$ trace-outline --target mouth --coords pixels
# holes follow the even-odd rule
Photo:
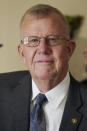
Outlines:
[[[39,60],[34,63],[43,64],[51,64],[55,61],[51,60]]]

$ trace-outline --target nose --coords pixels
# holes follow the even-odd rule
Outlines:
[[[40,41],[38,48],[38,52],[41,53],[47,54],[51,52],[51,49],[49,45],[47,45],[47,42],[45,38],[41,38]]]

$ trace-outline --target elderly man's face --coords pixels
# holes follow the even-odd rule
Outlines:
[[[62,43],[58,45],[54,46],[48,46],[45,39],[41,39],[39,45],[35,47],[27,47],[24,45],[19,45],[18,47],[19,53],[22,57],[24,62],[27,66],[30,71],[31,74],[34,79],[42,79],[40,80],[47,79],[51,79],[57,77],[61,80],[64,76],[66,73],[68,69],[68,62],[73,52],[74,48],[75,47],[74,42],[70,41],[62,40]],[[27,36],[32,36],[45,37],[49,35],[54,34],[62,36],[65,35],[65,29],[63,21],[55,14],[53,15],[48,16],[50,17],[41,18],[27,17],[24,21],[22,25],[21,34],[22,39],[23,39]]]

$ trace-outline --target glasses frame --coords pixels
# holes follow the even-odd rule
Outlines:
[[[52,35],[48,35],[45,37],[31,36],[25,37],[22,41],[21,39],[21,43],[25,45],[27,47],[36,47],[40,44],[41,40],[41,39],[45,39],[48,46],[53,46],[60,45],[60,43],[58,43],[59,41],[63,42],[61,41],[69,41],[70,39],[63,35],[59,35],[51,34]],[[38,41],[36,45],[29,45],[29,37],[33,37],[31,38],[36,37]],[[47,40],[52,39],[49,37],[56,37],[57,42],[56,43],[54,44],[55,43],[51,44],[47,43]]]

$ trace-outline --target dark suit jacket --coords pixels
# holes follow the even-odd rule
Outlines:
[[[87,86],[87,79],[83,80],[82,79],[81,83]]]
[[[20,70],[20,72],[16,72],[3,74],[0,74],[0,131],[29,131],[29,127],[30,109],[31,89],[31,78],[30,74],[26,71],[21,72]],[[70,86],[68,96],[65,107],[59,131],[87,131],[87,88],[84,87],[76,81],[71,77],[70,84]]]

